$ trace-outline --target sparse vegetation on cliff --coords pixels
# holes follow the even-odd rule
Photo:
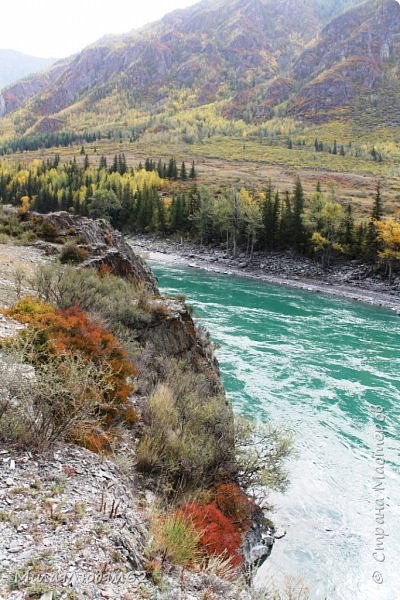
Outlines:
[[[210,589],[229,589],[230,598],[241,577],[238,567],[243,563],[242,542],[252,527],[253,515],[260,510],[239,485],[247,466],[236,453],[236,435],[232,408],[225,397],[209,341],[198,335],[187,309],[176,300],[163,300],[153,289],[151,275],[142,270],[147,280],[131,282],[112,274],[102,263],[97,269],[62,264],[55,258],[50,265],[40,266],[29,282],[30,295],[24,295],[26,282],[20,282],[19,299],[2,312],[25,327],[15,336],[1,340],[0,354],[3,376],[0,386],[0,439],[12,452],[33,451],[39,456],[66,443],[75,444],[118,460],[119,452],[127,452],[133,459],[125,469],[135,477],[134,463],[144,475],[144,482],[155,490],[167,516],[160,517],[141,559],[153,582],[160,582],[175,564],[190,573],[200,572],[199,577],[208,578]],[[39,237],[54,228],[53,245],[64,249],[65,234],[50,216],[36,223]],[[90,247],[113,237],[113,230],[108,226],[98,235],[103,237],[82,245],[89,255],[83,266],[90,267]],[[109,509],[112,519],[118,519],[119,504],[115,500]],[[76,505],[75,513],[81,520],[86,510]],[[51,520],[64,523],[62,516],[52,511]],[[106,498],[101,498],[100,511],[106,510]],[[66,467],[67,477],[76,472]],[[289,449],[282,437],[282,448]],[[128,260],[137,260],[132,252]]]

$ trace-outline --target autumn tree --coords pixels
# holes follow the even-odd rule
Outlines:
[[[376,228],[378,241],[382,246],[382,250],[380,250],[378,255],[381,260],[385,263],[389,282],[392,280],[393,267],[400,262],[400,223],[391,218],[390,218],[385,221],[378,220],[374,221],[374,225]]]
[[[190,217],[190,219],[194,225],[197,232],[200,238],[200,243],[203,244],[208,242],[209,237],[212,226],[212,198],[208,188],[202,187],[198,189],[198,207]]]
[[[309,226],[312,234],[311,243],[315,253],[321,257],[321,262],[324,269],[329,269],[333,251],[343,252],[343,247],[340,243],[340,238],[341,230],[345,215],[342,206],[338,203],[326,198],[324,194],[316,192],[311,199],[308,217]]]

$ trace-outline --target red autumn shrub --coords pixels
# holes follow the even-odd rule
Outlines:
[[[244,493],[239,487],[231,483],[218,485],[213,491],[215,505],[232,523],[239,532],[246,533],[250,527],[255,509],[255,505]]]
[[[214,555],[219,555],[231,559],[233,567],[239,566],[242,562],[242,558],[238,553],[241,543],[241,536],[227,517],[223,515],[214,502],[205,506],[196,503],[192,503],[184,506],[181,510],[184,515],[190,518],[195,528],[202,533],[199,543],[200,548],[204,550],[209,556]]]
[[[107,277],[108,275],[112,274],[112,269],[110,265],[106,264],[102,264],[98,267],[97,271],[100,277],[103,278]]]
[[[113,334],[109,332],[102,326],[90,320],[88,315],[76,306],[65,310],[59,310],[50,304],[34,298],[27,297],[18,301],[15,306],[7,311],[10,316],[22,323],[29,325],[39,333],[38,340],[42,345],[42,349],[57,355],[78,353],[107,373],[107,385],[104,391],[104,400],[108,403],[120,404],[125,403],[133,389],[131,384],[127,383],[127,378],[137,373],[135,367],[129,360],[126,352]]]
[[[98,427],[86,428],[79,428],[75,431],[74,440],[76,443],[89,450],[95,453],[99,453],[110,454],[112,449],[111,445],[112,437],[108,434],[107,434]]]

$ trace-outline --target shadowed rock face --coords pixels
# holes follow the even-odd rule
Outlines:
[[[400,55],[400,4],[395,0],[372,0],[335,19],[323,29],[318,41],[301,55],[294,65],[294,76],[298,84],[305,83],[297,95],[292,98],[289,104],[289,114],[299,117],[317,121],[327,120],[335,109],[352,106],[354,99],[380,89],[385,83],[386,74],[390,68],[399,63]],[[400,88],[398,77],[396,85]]]
[[[89,258],[83,263],[82,267],[98,269],[103,266],[107,266],[112,273],[135,283],[144,285],[151,293],[158,295],[159,293],[155,277],[143,259],[134,252],[121,233],[114,229],[106,220],[93,220],[61,211],[48,214],[28,213],[27,218],[32,219],[39,223],[48,223],[55,227],[61,236],[73,232],[79,237],[81,244],[85,245],[90,254]]]

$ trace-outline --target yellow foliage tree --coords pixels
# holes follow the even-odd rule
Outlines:
[[[373,221],[377,232],[377,239],[382,245],[382,249],[378,254],[381,260],[383,260],[386,265],[388,274],[389,282],[392,278],[393,267],[396,262],[400,262],[400,223],[391,218],[390,218],[385,221]]]
[[[18,210],[19,212],[19,214],[25,214],[30,208],[31,202],[31,198],[30,200],[29,196],[22,196],[20,200],[21,205],[20,206]]]

